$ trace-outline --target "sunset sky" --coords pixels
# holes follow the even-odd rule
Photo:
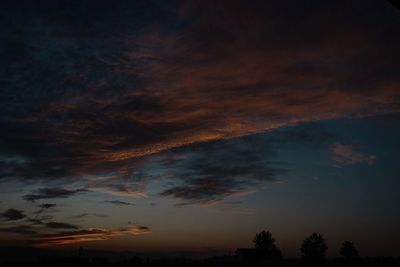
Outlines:
[[[323,234],[329,247],[328,254],[335,257],[343,240],[352,240],[363,256],[389,255],[400,256],[400,179],[399,175],[400,123],[400,10],[386,0],[335,0],[191,1],[65,0],[1,1],[0,21],[0,246],[27,246],[58,249],[86,248],[118,251],[163,252],[193,251],[208,254],[232,253],[238,247],[251,247],[253,235],[262,230],[270,230],[285,256],[298,256],[301,241],[314,231]]]

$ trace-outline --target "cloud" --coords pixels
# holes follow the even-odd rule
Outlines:
[[[39,206],[40,208],[37,212],[36,210],[36,214],[40,214],[44,212],[52,209],[57,206],[56,204],[44,203],[45,204],[40,204]],[[26,197],[25,195],[24,198]],[[30,200],[33,201],[35,200]]]
[[[87,6],[63,3],[62,7],[49,6],[39,15],[35,5],[27,2],[22,20],[20,9],[10,3],[0,11],[5,24],[13,25],[2,34],[7,40],[2,47],[7,56],[2,58],[2,64],[11,72],[0,72],[2,84],[0,127],[0,180],[17,179],[40,183],[44,181],[81,182],[90,189],[131,196],[144,196],[149,181],[140,177],[135,171],[147,163],[146,157],[172,149],[213,141],[226,140],[303,123],[338,118],[360,117],[400,111],[399,45],[397,11],[383,1],[365,0],[362,5],[352,1],[311,1],[307,4],[274,1],[221,1],[211,4],[205,1],[176,2],[165,4],[158,1],[143,5],[135,1],[105,8],[102,3]],[[218,181],[204,175],[202,166],[186,161],[197,175],[190,174],[190,179],[180,178],[181,184],[164,191],[162,196],[205,201],[217,199],[246,190],[261,179],[247,174],[251,170],[239,170],[246,167],[227,167],[228,177]],[[68,197],[77,194],[43,192],[24,196],[29,201],[59,197]],[[212,177],[220,180],[221,163],[212,170]],[[354,17],[354,10],[359,10],[359,16]],[[207,186],[212,194],[205,193]]]
[[[151,177],[169,181],[167,188],[160,193],[161,196],[183,201],[176,204],[177,207],[195,204],[208,205],[213,205],[228,197],[240,197],[255,193],[262,184],[279,182],[279,177],[289,171],[287,164],[277,160],[279,149],[295,145],[319,146],[328,144],[337,137],[318,123],[310,123],[292,127],[287,127],[267,133],[263,133],[232,139],[198,144],[187,147],[173,149],[151,159],[152,164],[148,164],[145,170],[138,169],[144,173],[148,172]]]
[[[92,216],[102,218],[108,217],[109,216],[104,214],[90,213],[83,213],[73,216],[72,217],[72,218],[77,219],[86,218],[84,217]]]
[[[211,142],[180,149],[176,149],[160,157],[156,164],[148,167],[153,169],[160,175],[168,176],[168,180],[173,181],[173,185],[161,192],[161,196],[180,200],[184,200],[183,205],[194,204],[209,204],[223,199],[230,196],[241,196],[253,193],[258,185],[265,182],[273,182],[278,180],[278,176],[286,171],[279,166],[279,162],[273,160],[276,153],[271,144],[271,141],[265,135],[258,135],[220,142]]]
[[[36,218],[28,218],[26,221],[32,225],[42,225],[44,224],[43,220]]]
[[[84,242],[91,241],[106,240],[111,238],[117,236],[128,234],[133,235],[139,235],[146,234],[150,233],[150,229],[145,226],[134,226],[134,227],[123,229],[101,229],[93,228],[83,229],[72,231],[67,231],[61,232],[54,234],[43,234],[31,240],[32,244],[39,247],[44,247],[68,244]]]
[[[104,202],[119,206],[134,206],[135,204],[127,202],[116,200],[108,200],[104,201]]]
[[[0,216],[8,221],[14,221],[26,218],[26,216],[23,212],[23,211],[11,208],[6,211],[0,214]]]
[[[52,208],[56,206],[56,204],[45,203],[38,206],[43,209],[48,209]]]
[[[339,143],[334,143],[336,144],[331,145],[330,149],[334,157],[334,161],[339,164],[344,165],[349,165],[353,164],[362,163],[364,162],[370,165],[374,164],[376,160],[376,156],[374,155],[369,155],[363,154],[354,150],[353,146]]]
[[[46,227],[54,229],[78,229],[79,227],[75,225],[67,223],[57,222],[49,222],[45,224]]]
[[[32,225],[43,225],[47,222],[45,221],[49,221],[53,219],[53,216],[45,215],[38,216],[36,215],[43,213],[41,212],[35,212],[36,216],[34,217],[28,217],[26,218],[26,222],[30,223]]]
[[[116,174],[104,177],[100,176],[95,177],[94,179],[87,182],[85,186],[90,189],[94,191],[106,192],[113,195],[117,196],[134,197],[147,197],[145,191],[149,182],[132,170],[130,170],[130,173],[122,173],[118,175]]]
[[[24,235],[36,235],[37,233],[36,231],[32,229],[32,227],[24,225],[18,225],[20,226],[15,226],[3,228],[0,228],[0,232],[9,233],[14,233]]]
[[[134,226],[134,227],[127,229],[128,233],[135,235],[145,234],[146,233],[150,233],[150,228],[147,226]]]
[[[79,229],[75,226],[67,223],[54,222],[50,222],[41,227],[37,226],[33,227],[29,225],[20,225],[8,227],[0,227],[0,232],[15,234],[26,236],[28,242],[32,244],[32,246],[42,247],[46,247],[90,241],[95,241],[106,240],[116,236],[129,235],[139,235],[151,233],[150,228],[146,226],[142,226],[138,225],[127,228],[109,229],[91,228],[83,229]],[[70,230],[60,231],[57,229],[68,229]],[[48,232],[52,230],[54,232]]]
[[[90,190],[79,188],[81,189],[75,189],[71,190],[62,188],[44,188],[37,190],[37,194],[28,194],[24,196],[25,200],[34,202],[34,201],[42,199],[65,198],[75,195],[79,193],[87,192]]]

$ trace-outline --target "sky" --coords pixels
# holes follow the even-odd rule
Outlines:
[[[237,247],[251,247],[254,234],[269,229],[285,256],[298,256],[301,241],[313,232],[323,233],[329,247],[328,255],[336,256],[342,241],[352,240],[363,256],[389,255],[400,256],[400,204],[398,159],[400,127],[400,11],[388,1],[375,0],[239,1],[127,1],[66,1],[5,1],[0,10],[0,182],[0,246],[29,246],[41,248],[69,249],[81,246],[92,249],[170,252],[189,251],[212,254],[233,253]]]

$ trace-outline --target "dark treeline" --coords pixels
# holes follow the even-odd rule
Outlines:
[[[328,249],[325,239],[321,234],[313,233],[302,241],[300,249],[301,257],[297,259],[293,259],[285,258],[277,244],[269,231],[263,231],[255,235],[253,242],[255,247],[249,248],[238,248],[234,255],[213,257],[205,259],[189,259],[185,258],[163,259],[152,259],[148,257],[133,256],[118,260],[110,260],[106,257],[100,256],[87,257],[82,247],[75,256],[50,256],[42,255],[38,256],[34,259],[24,260],[18,257],[18,251],[13,251],[14,256],[10,258],[5,255],[0,253],[0,266],[9,267],[23,267],[27,266],[38,267],[67,267],[71,266],[84,267],[88,266],[111,267],[145,266],[152,267],[172,266],[177,267],[185,266],[198,267],[242,267],[253,266],[257,267],[266,266],[288,267],[338,266],[400,266],[400,258],[388,257],[373,257],[361,258],[355,245],[349,241],[344,241],[339,251],[341,257],[328,259],[326,254]]]

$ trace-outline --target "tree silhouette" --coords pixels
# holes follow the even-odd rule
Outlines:
[[[256,234],[253,240],[255,249],[261,252],[263,256],[267,259],[271,259],[275,260],[280,259],[282,258],[282,254],[280,249],[275,245],[275,240],[272,236],[272,234],[268,231],[263,231],[257,234]]]
[[[353,243],[349,241],[345,241],[340,249],[340,253],[344,258],[349,260],[354,259],[355,259],[359,258],[359,254],[357,249],[355,247]]]
[[[301,247],[301,251],[302,257],[304,260],[315,261],[321,261],[326,259],[326,252],[328,248],[322,235],[317,233],[312,233],[311,235],[304,240]]]

